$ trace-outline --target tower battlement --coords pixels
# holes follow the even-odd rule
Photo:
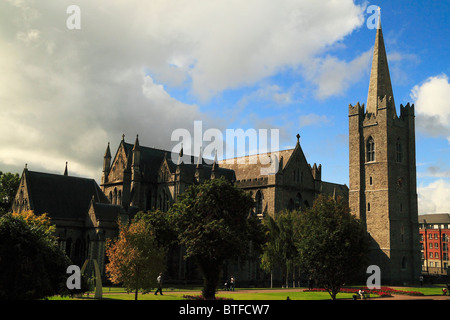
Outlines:
[[[415,111],[414,104],[411,104],[411,106],[409,102],[404,106],[401,103],[400,106],[400,118],[404,118],[412,116],[413,117],[415,117]]]
[[[352,106],[353,105],[349,104],[349,116],[359,115],[363,115],[364,114],[365,106],[363,103],[361,106],[359,102],[357,102],[356,105]]]
[[[414,105],[400,105],[400,116],[397,115],[381,27],[379,24],[376,35],[367,101],[367,105],[349,105],[349,203],[350,211],[363,222],[370,237],[370,263],[381,267],[384,283],[413,283],[420,272],[420,248],[418,247],[416,171],[414,115]]]

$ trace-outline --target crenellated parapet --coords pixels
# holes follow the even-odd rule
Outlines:
[[[364,113],[365,107],[363,103],[361,106],[359,102],[357,102],[356,105],[352,106],[354,105],[349,104],[349,116],[353,116],[360,115],[358,116],[364,115]]]
[[[399,118],[415,117],[415,115],[414,104],[407,103],[404,107],[401,103],[400,106],[400,116]]]

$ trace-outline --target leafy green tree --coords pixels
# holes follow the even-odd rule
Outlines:
[[[149,230],[154,236],[158,246],[162,248],[166,249],[176,242],[177,238],[174,227],[171,223],[170,218],[170,213],[166,212],[156,209],[157,210],[145,212],[141,211],[137,213],[134,218],[136,220],[134,221],[143,220],[146,226]]]
[[[211,180],[201,184],[190,186],[171,207],[171,214],[178,236],[179,243],[186,248],[186,258],[191,257],[198,265],[204,279],[203,295],[205,299],[214,299],[217,286],[219,282],[222,267],[225,260],[246,256],[250,250],[250,242],[255,250],[259,248],[264,235],[261,224],[258,219],[250,214],[251,210],[255,205],[251,195],[234,186],[223,178]]]
[[[164,268],[165,251],[159,247],[155,238],[143,219],[132,221],[129,225],[119,223],[119,235],[116,241],[107,240],[106,252],[110,262],[106,266],[106,271],[111,281],[116,284],[121,283],[130,291],[135,291],[135,300],[138,300],[138,291],[142,288],[145,292],[156,286],[156,279],[158,275]]]
[[[269,216],[265,218],[264,222],[267,227],[268,232],[267,241],[263,247],[263,253],[261,257],[261,265],[262,269],[268,272],[272,272],[277,267],[281,268],[286,282],[286,286],[288,286],[288,279],[290,274],[298,264],[298,255],[295,240],[294,221],[299,212],[296,211],[282,211],[277,214],[275,218]]]
[[[11,205],[20,183],[20,178],[18,174],[8,173],[10,172],[4,173],[0,172],[0,216],[6,213],[10,210]]]
[[[28,300],[41,299],[58,294],[62,294],[65,290],[67,277],[66,270],[71,263],[68,257],[58,248],[56,239],[53,234],[54,226],[50,224],[50,219],[45,215],[36,216],[31,212],[23,213],[8,213],[0,217],[0,300]]]
[[[296,243],[298,250],[300,263],[302,268],[312,273],[315,280],[327,290],[334,301],[343,284],[349,284],[363,274],[367,262],[368,244],[367,234],[360,220],[350,214],[349,208],[340,197],[336,200],[331,197],[327,198],[321,195],[315,201],[313,207],[308,209],[301,214],[296,224],[296,229],[298,233],[298,239]]]

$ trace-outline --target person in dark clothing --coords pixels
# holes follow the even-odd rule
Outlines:
[[[157,295],[158,292],[160,292],[160,295],[163,295],[162,290],[162,284],[163,280],[162,278],[162,274],[161,272],[157,278],[157,289],[154,294]]]

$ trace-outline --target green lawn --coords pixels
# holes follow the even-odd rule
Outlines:
[[[253,289],[239,288],[233,292],[223,291],[221,290],[217,292],[216,297],[226,298],[230,298],[234,300],[286,300],[288,296],[292,300],[330,300],[329,294],[325,292],[304,292],[297,289],[282,289],[278,288],[272,289]],[[183,295],[188,295],[197,296],[201,294],[201,288],[197,287],[188,289],[184,288],[163,288],[164,296],[156,295],[152,292],[145,294],[139,291],[138,300],[183,300]],[[126,293],[125,288],[109,287],[103,287],[103,299],[108,300],[134,300],[135,296],[134,293]],[[443,285],[435,285],[431,287],[404,287],[400,288],[392,287],[400,290],[421,292],[425,295],[441,295]],[[336,299],[351,299],[353,295],[352,293],[339,293]],[[80,299],[94,299],[94,293],[92,292],[87,295],[86,294],[81,298],[73,298],[73,300]],[[72,300],[72,298],[55,296],[49,300]]]
[[[230,298],[234,300],[286,300],[288,296],[292,300],[330,300],[330,295],[325,292],[312,292],[294,291],[291,289],[283,289],[280,293],[279,289],[258,289],[260,290],[252,289],[238,289],[234,292],[220,291],[217,292],[216,297],[225,298]],[[197,296],[201,294],[201,289],[188,291],[184,289],[180,291],[182,289],[163,290],[163,296],[159,295],[154,295],[153,291],[146,294],[139,293],[138,300],[184,300],[183,296],[188,295]],[[103,299],[114,300],[134,300],[135,296],[134,293],[128,293],[122,288],[113,288],[115,289],[104,288],[103,293]],[[337,299],[351,299],[353,294],[347,293],[341,293],[337,295]],[[94,292],[87,295],[86,294],[81,298],[73,298],[73,300],[80,299],[94,299]],[[72,300],[72,298],[55,296],[49,300]]]

